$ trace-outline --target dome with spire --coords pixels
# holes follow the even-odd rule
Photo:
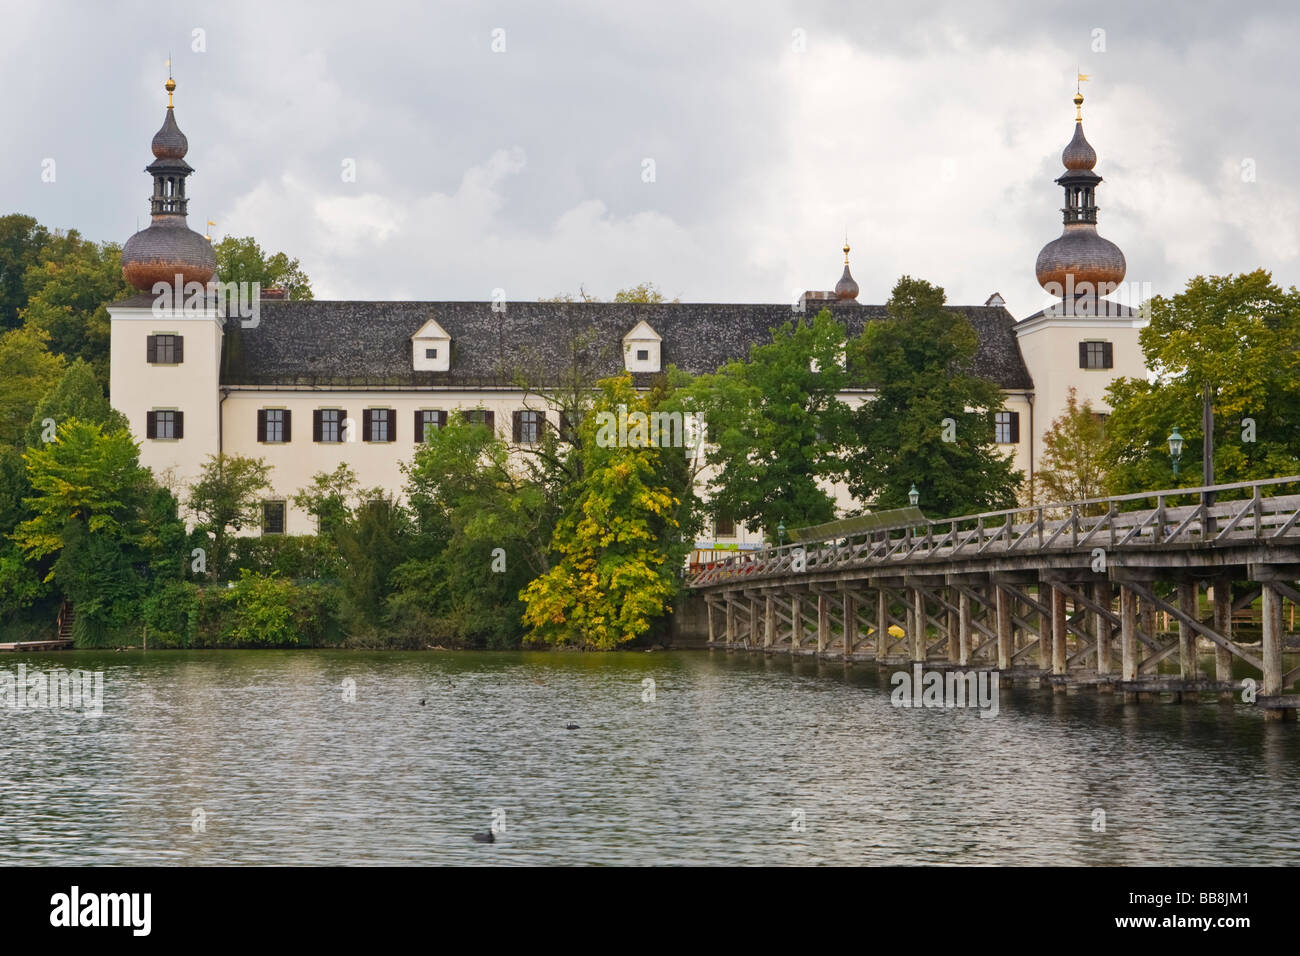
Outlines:
[[[1098,156],[1084,136],[1081,119],[1082,95],[1075,94],[1076,125],[1073,137],[1061,155],[1066,172],[1055,180],[1065,191],[1064,226],[1062,235],[1044,246],[1037,257],[1035,272],[1040,285],[1055,296],[1065,298],[1074,290],[1073,295],[1105,296],[1124,279],[1127,267],[1125,258],[1118,246],[1097,234],[1097,209],[1094,192],[1103,179],[1093,171]]]
[[[834,287],[834,291],[838,301],[845,302],[856,300],[859,293],[859,285],[853,278],[850,272],[848,255],[850,251],[850,247],[847,240],[843,248],[845,256],[844,270],[841,277]]]
[[[188,201],[185,194],[186,179],[193,170],[184,160],[188,150],[188,142],[175,121],[172,100],[175,82],[169,77],[165,87],[168,93],[168,105],[163,124],[151,143],[155,161],[145,168],[154,178],[154,190],[151,199],[151,224],[129,238],[122,248],[122,270],[124,278],[139,290],[151,290],[156,282],[174,283],[178,274],[184,283],[195,282],[206,284],[216,272],[216,257],[210,242],[203,236],[188,228],[186,217]]]

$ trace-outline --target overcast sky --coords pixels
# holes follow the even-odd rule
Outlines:
[[[1293,95],[1300,27],[1294,4],[1277,3],[981,2],[483,3],[84,3],[3,1],[0,78],[6,101],[6,145],[0,153],[0,212],[24,211],[46,224],[121,243],[147,218],[149,142],[165,115],[165,58],[173,58],[178,122],[190,141],[190,227],[217,220],[213,235],[248,235],[300,259],[320,299],[487,299],[497,287],[516,300],[586,289],[601,296],[648,279],[682,301],[782,302],[797,289],[830,289],[839,275],[846,228],[862,303],[880,303],[904,272],[944,285],[951,303],[978,304],[999,290],[1017,317],[1045,304],[1032,272],[1038,250],[1061,232],[1060,153],[1072,134],[1075,65],[1087,73],[1083,126],[1099,157],[1099,231],[1126,252],[1129,280],[1169,295],[1193,275],[1267,268],[1286,287],[1297,282],[1300,140]],[[41,182],[46,159],[54,159],[55,182]]]

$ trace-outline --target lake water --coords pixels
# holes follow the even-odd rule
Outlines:
[[[872,667],[702,651],[597,654],[206,651],[5,655],[0,670],[62,667],[104,671],[103,716],[52,710],[0,710],[0,864],[829,864],[1079,864],[1294,863],[1300,846],[1291,820],[1300,779],[1300,727],[1266,722],[1245,705],[1125,705],[1117,697],[1003,686],[999,716],[981,720],[975,710],[894,709],[887,677]],[[501,831],[491,846],[471,840],[495,822]]]

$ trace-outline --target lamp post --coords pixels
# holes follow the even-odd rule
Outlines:
[[[779,520],[777,528],[778,538],[778,548],[783,547],[783,543],[786,531],[786,528],[782,520]]]
[[[1177,479],[1179,472],[1179,464],[1183,448],[1184,440],[1178,430],[1178,426],[1174,426],[1171,433],[1167,439],[1172,466],[1174,479]]]
[[[920,494],[913,482],[908,493],[908,499],[911,506],[915,507],[919,505]]]

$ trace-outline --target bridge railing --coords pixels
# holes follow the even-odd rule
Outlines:
[[[984,554],[1033,553],[1076,550],[1140,548],[1176,544],[1224,544],[1249,540],[1274,541],[1300,539],[1300,475],[1247,482],[1157,491],[1009,509],[921,523],[913,527],[859,533],[818,541],[760,549],[694,569],[686,575],[687,587],[706,587],[742,580],[777,577],[795,572],[973,557]]]

